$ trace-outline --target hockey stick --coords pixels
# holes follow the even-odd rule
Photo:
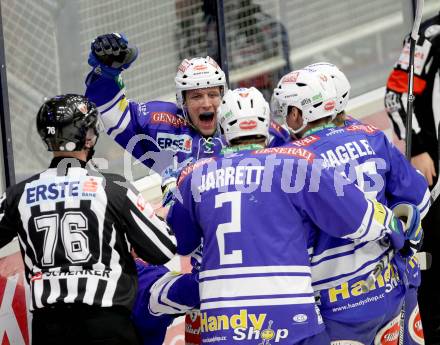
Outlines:
[[[423,8],[424,0],[417,0],[416,11],[413,24],[412,30],[410,36],[410,42],[409,63],[408,88],[407,107],[406,130],[407,133],[406,138],[406,151],[405,151],[407,159],[409,160],[411,159],[412,127],[413,105],[414,99],[413,91],[414,75],[414,64],[415,48],[419,35],[418,34],[422,17]]]

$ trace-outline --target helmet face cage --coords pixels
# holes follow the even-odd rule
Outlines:
[[[208,56],[205,58],[199,57],[188,60],[189,59],[184,59],[179,66],[175,79],[176,89],[176,98],[177,106],[182,109],[184,108],[184,95],[185,91],[189,90],[213,87],[220,87],[223,94],[227,89],[226,80],[226,76],[217,63],[211,58]]]
[[[305,69],[309,70],[315,73],[321,73],[325,75],[330,78],[333,82],[335,87],[337,96],[336,107],[336,112],[337,114],[345,110],[348,102],[351,88],[351,86],[346,76],[337,66],[330,63],[324,62],[308,65]]]
[[[233,90],[229,90],[224,96],[219,110],[218,123],[221,132],[223,133],[228,144],[235,139],[239,139],[244,137],[259,136],[265,137],[267,141],[269,137],[270,111],[269,106],[260,91],[253,87],[249,88],[240,88]]]
[[[335,109],[336,92],[334,87],[329,78],[322,74],[318,74],[305,70],[298,70],[285,75],[279,82],[277,87],[274,91],[272,103],[273,111],[274,115],[281,116],[285,122],[288,115],[289,107],[295,107],[302,111],[303,125],[300,129],[294,130],[295,134],[300,131],[310,122],[330,116],[333,118],[336,116]]]
[[[49,151],[79,151],[83,149],[87,138],[87,133],[89,129],[93,129],[95,136],[98,137],[102,127],[100,125],[98,111],[95,105],[82,95],[68,94],[54,97],[46,101],[41,107],[37,115],[37,129],[40,136],[46,144]]]

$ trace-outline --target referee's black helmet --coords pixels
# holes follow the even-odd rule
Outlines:
[[[53,97],[45,101],[38,111],[36,123],[39,135],[46,144],[49,151],[78,151],[82,150],[85,144],[88,130],[93,129],[98,138],[100,130],[100,122],[98,116],[98,110],[95,104],[91,102],[84,96],[75,94],[66,94]]]

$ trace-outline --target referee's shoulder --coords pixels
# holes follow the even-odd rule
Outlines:
[[[126,194],[128,189],[134,191],[132,192],[137,193],[137,191],[133,184],[129,181],[123,176],[119,174],[113,173],[104,173],[100,172],[101,176],[105,179],[106,183],[105,184],[107,189],[109,190]]]

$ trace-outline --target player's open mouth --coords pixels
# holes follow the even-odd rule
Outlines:
[[[214,112],[204,112],[199,115],[199,120],[202,122],[209,123],[213,121],[214,117]]]

